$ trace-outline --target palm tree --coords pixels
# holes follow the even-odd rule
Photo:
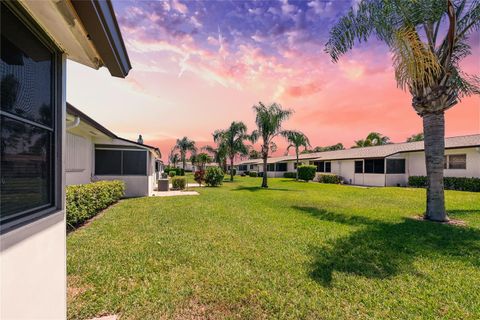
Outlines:
[[[213,136],[216,143],[224,148],[226,154],[230,161],[230,181],[233,181],[233,169],[234,160],[238,153],[244,155],[248,154],[248,148],[245,144],[245,141],[249,139],[247,132],[247,126],[242,122],[235,122],[235,121],[231,123],[230,127],[224,130],[218,130],[214,132]]]
[[[288,130],[281,133],[286,138],[289,143],[288,147],[287,148],[287,153],[290,148],[295,148],[296,162],[296,181],[298,181],[298,176],[299,156],[299,151],[300,147],[304,147],[304,150],[308,150],[306,149],[311,146],[308,138],[305,134],[301,133],[303,132],[295,131]]]
[[[200,170],[205,170],[205,167],[207,163],[211,163],[212,162],[212,158],[206,153],[200,153],[196,156],[196,160],[200,167]]]
[[[424,134],[422,133],[417,133],[419,134],[414,134],[407,138],[406,141],[407,142],[412,142],[423,141],[424,139]]]
[[[250,160],[251,159],[257,159],[261,157],[261,156],[260,152],[252,148],[249,152],[248,156]]]
[[[195,142],[186,137],[181,138],[183,139],[177,139],[176,144],[174,147],[174,150],[178,150],[180,153],[180,158],[182,162],[183,166],[183,170],[185,170],[187,152],[192,152],[190,153],[195,154],[197,150],[196,145],[195,147]]]
[[[272,147],[276,147],[273,141],[274,138],[282,133],[282,123],[288,119],[292,115],[293,111],[288,109],[283,109],[278,103],[272,103],[271,105],[267,106],[260,102],[252,107],[256,113],[256,117],[255,121],[258,128],[252,132],[251,139],[254,144],[260,137],[262,139],[261,144],[261,154],[263,161],[263,169],[262,188],[268,188],[267,177],[267,162],[270,151]]]
[[[207,145],[201,148],[203,150],[213,155],[212,160],[212,161],[217,162],[218,166],[222,168],[222,170],[226,171],[226,154],[225,149],[223,145],[217,145],[217,147],[209,146],[211,145]]]
[[[390,138],[379,133],[375,132],[370,132],[365,139],[355,140],[355,145],[351,147],[353,148],[375,146],[381,145],[390,144]]]
[[[192,170],[195,171],[195,167],[197,164],[198,163],[197,156],[194,152],[192,155],[191,153],[189,160],[192,166]]]
[[[480,77],[467,75],[460,69],[460,63],[463,58],[471,54],[468,38],[480,27],[480,2],[467,0],[425,0],[409,1],[387,0],[362,0],[357,8],[353,8],[334,25],[330,32],[330,37],[325,49],[335,62],[358,42],[367,41],[371,34],[386,44],[392,53],[396,81],[399,87],[410,92],[414,109],[423,120],[423,130],[425,138],[425,149],[427,180],[427,198],[425,218],[436,221],[448,221],[445,209],[444,187],[443,181],[445,132],[445,123],[444,112],[458,103],[461,97],[480,93]]]
[[[177,152],[176,154],[176,149],[174,146],[170,152],[168,160],[169,160],[169,164],[172,164],[174,168],[176,165],[179,161],[179,156]]]

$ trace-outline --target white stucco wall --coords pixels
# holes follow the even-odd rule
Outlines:
[[[0,273],[1,282],[0,289],[0,319],[65,319],[66,315],[66,228],[63,210],[50,216],[36,221],[18,229],[1,236]]]
[[[465,148],[463,149],[447,149],[445,152],[446,155],[455,154],[466,154],[467,160],[466,169],[444,169],[444,175],[448,177],[480,177],[480,152],[475,148]],[[407,160],[407,174],[411,176],[425,176],[426,174],[425,156],[424,152],[414,152],[410,153],[404,153]]]
[[[94,176],[94,180],[120,180],[125,182],[125,197],[140,197],[150,195],[149,191],[150,185],[149,180],[149,176],[117,176],[109,175],[107,176]]]
[[[66,156],[66,185],[85,184],[91,182],[93,157],[93,143],[90,136],[82,136],[70,133],[67,133],[65,150]]]

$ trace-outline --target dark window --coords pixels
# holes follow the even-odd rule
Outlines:
[[[267,164],[267,171],[271,172],[275,171],[275,165],[273,164]]]
[[[254,169],[254,165],[250,165],[250,170],[253,170]]]
[[[239,168],[240,171],[246,171],[248,167],[247,165],[240,165]]]
[[[287,171],[287,163],[277,163],[276,166],[275,171],[283,172]]]
[[[404,174],[405,172],[405,159],[387,159],[387,174]]]
[[[147,154],[146,151],[114,150],[102,149],[95,149],[95,175],[146,175],[146,159]]]
[[[361,160],[357,161],[355,161],[355,173],[363,173],[363,161]]]
[[[56,101],[56,53],[35,36],[10,10],[2,1],[1,8],[1,36],[0,85],[1,89],[0,114],[1,129],[0,134],[1,143],[0,152],[1,165],[0,174],[1,185],[0,190],[0,223],[3,228],[10,228],[24,221],[36,218],[41,210],[54,207],[57,200],[54,194],[56,172],[60,173],[60,169],[54,156],[56,145],[55,107]]]
[[[155,163],[155,172],[159,172],[160,170],[160,164],[157,160]]]
[[[466,154],[458,154],[454,155],[448,155],[448,168],[451,169],[466,169]]]
[[[384,159],[365,159],[364,162],[364,171],[365,173],[384,174]]]
[[[123,151],[117,150],[101,150],[97,149],[95,152],[95,175],[121,175],[122,161],[121,152]]]
[[[325,162],[323,161],[316,161],[312,163],[317,167],[317,172],[325,172]]]
[[[325,172],[331,172],[331,162],[325,162]]]
[[[448,158],[445,154],[444,159],[444,169],[447,169],[448,167]]]
[[[146,169],[147,157],[146,159],[147,151],[122,151],[123,159],[122,166],[123,164],[123,168],[122,175],[147,175]]]

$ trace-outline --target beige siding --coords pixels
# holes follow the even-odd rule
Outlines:
[[[93,150],[93,146],[91,138],[88,136],[81,136],[68,133],[67,132],[65,153],[66,155],[66,185],[85,184],[91,182],[92,172]]]

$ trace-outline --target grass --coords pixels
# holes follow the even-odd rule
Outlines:
[[[69,235],[68,240],[69,318],[82,319],[105,314],[118,314],[124,319],[434,319],[480,319],[480,193],[446,191],[447,207],[452,217],[467,221],[467,227],[444,225],[410,219],[423,212],[426,191],[419,189],[395,188],[363,188],[295,182],[284,179],[271,179],[268,191],[258,188],[261,179],[236,177],[236,182],[227,182],[220,188],[200,188],[200,196],[193,197],[141,198],[125,200],[108,210],[90,225]]]

